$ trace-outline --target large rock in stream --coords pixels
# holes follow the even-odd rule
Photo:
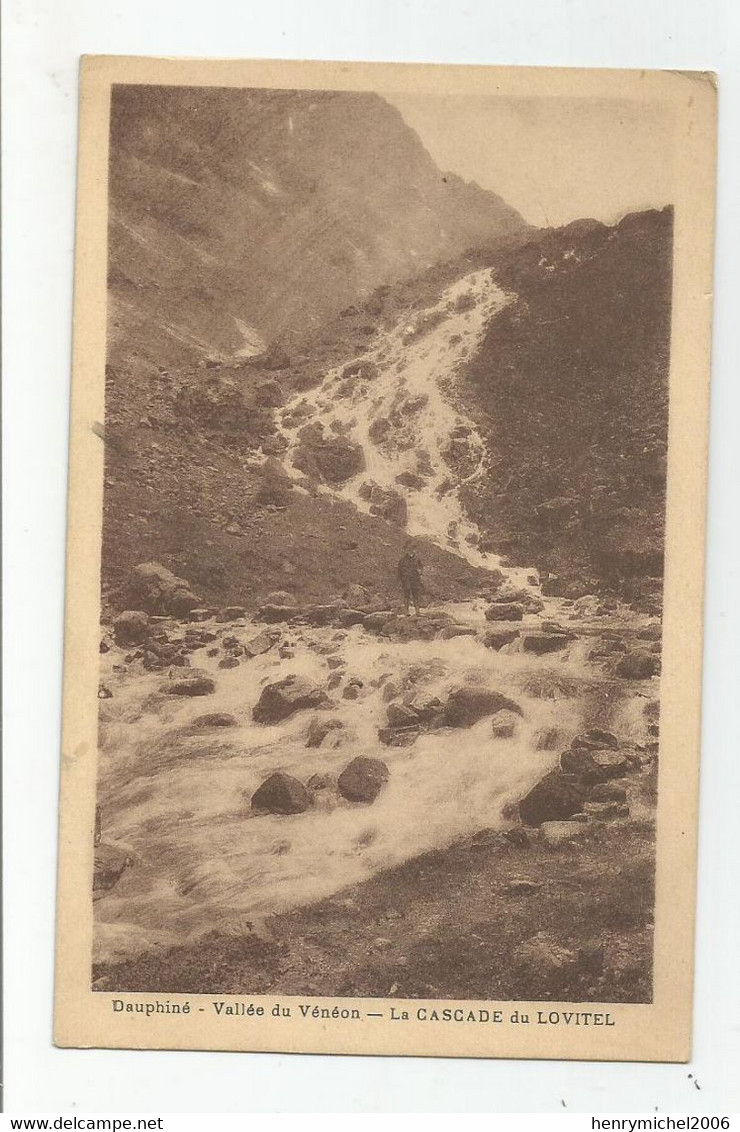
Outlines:
[[[514,701],[497,691],[475,685],[465,685],[451,691],[443,708],[445,725],[453,727],[470,727],[483,718],[494,714],[502,709],[506,709],[519,715],[523,715],[521,707]]]
[[[340,775],[337,783],[340,794],[349,801],[369,803],[373,802],[389,778],[389,769],[383,761],[375,758],[358,756],[347,765]]]
[[[323,688],[303,677],[296,675],[291,675],[281,680],[270,684],[263,689],[259,699],[252,712],[252,718],[259,723],[277,723],[287,718],[297,711],[318,707],[330,702]]]
[[[540,826],[543,822],[564,820],[581,811],[587,792],[582,784],[556,770],[545,776],[519,803],[520,818],[526,826]]]
[[[149,631],[149,617],[146,612],[139,610],[128,610],[121,613],[113,622],[113,634],[116,644],[125,647],[139,645],[146,639]]]
[[[251,807],[253,811],[273,814],[290,815],[306,811],[311,805],[311,794],[299,780],[283,772],[276,772],[263,782],[251,797]]]
[[[189,582],[177,576],[162,564],[155,562],[139,564],[131,571],[122,589],[122,594],[129,610],[141,610],[153,615],[168,615],[176,617],[184,617],[201,605],[201,601],[191,590]]]

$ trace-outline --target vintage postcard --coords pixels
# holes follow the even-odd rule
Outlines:
[[[59,878],[55,1041],[62,1046],[678,1061],[690,1056],[700,709],[704,528],[712,283],[716,84],[708,73],[87,57],[82,61]]]

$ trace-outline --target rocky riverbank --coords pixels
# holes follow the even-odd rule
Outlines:
[[[479,986],[467,937],[487,940],[511,969],[497,976],[503,994],[515,994],[513,947],[529,942],[538,967],[561,966],[552,995],[575,986],[585,998],[584,969],[596,1000],[606,990],[645,997],[649,989],[648,917],[657,752],[657,683],[660,625],[612,603],[542,597],[534,580],[523,589],[499,571],[475,599],[428,608],[417,617],[375,607],[372,595],[355,586],[332,602],[299,605],[288,591],[275,593],[257,610],[203,608],[187,583],[152,562],[131,573],[125,592],[142,607],[119,614],[101,640],[100,830],[96,850],[96,985],[101,989],[179,989],[227,989],[237,948],[243,947],[243,991],[259,989],[272,970],[275,989],[311,982],[300,958],[328,907],[334,944],[359,919],[357,941],[332,973],[328,959],[321,978],[353,982],[357,993],[380,993],[391,959],[407,959],[410,973],[404,994],[422,997],[438,984],[418,958],[428,936],[432,954],[462,939],[458,977],[440,988],[440,996],[455,996],[467,978]],[[369,940],[392,938],[378,928],[368,893],[387,903],[397,894],[396,918],[405,925],[397,945],[362,950]],[[642,956],[619,992],[620,954]],[[593,947],[607,966],[581,969],[580,949]],[[477,929],[487,889],[491,924],[484,935]],[[371,981],[359,959],[378,954]],[[635,869],[640,875],[640,915],[634,909]]]

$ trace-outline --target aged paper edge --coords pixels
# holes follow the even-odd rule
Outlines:
[[[704,564],[716,134],[716,77],[709,72],[566,69],[325,62],[206,60],[89,56],[81,64],[73,367],[70,442],[63,733],[62,738],[54,1041],[64,1047],[265,1051],[393,1055],[667,1061],[686,1061],[690,1057],[696,869]],[[311,1009],[360,1010],[360,1020],[272,1017],[272,1007],[305,1001],[281,995],[247,996],[112,994],[91,991],[92,910],[91,891],[96,764],[98,659],[103,475],[103,444],[91,426],[104,420],[106,319],[108,118],[111,83],[242,86],[391,91],[406,90],[527,97],[591,97],[667,102],[673,111],[676,152],[673,311],[670,388],[663,668],[661,683],[661,751],[658,806],[654,1000],[652,1004],[495,1003],[305,998]],[[389,1009],[454,1009],[502,1011],[502,1024],[393,1022]],[[580,1010],[610,1014],[609,1028],[511,1024],[510,1014]],[[114,1014],[111,1000],[190,1004],[190,1013],[141,1015]],[[263,1008],[266,1013],[227,1020],[215,1016],[210,1002],[217,997]],[[384,1013],[383,1019],[367,1019],[367,1011]]]

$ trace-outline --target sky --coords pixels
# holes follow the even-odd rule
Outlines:
[[[611,223],[628,212],[672,203],[671,118],[660,104],[588,98],[532,98],[404,93],[384,96],[397,107],[443,172],[453,172],[497,193],[533,225],[558,226],[575,219],[589,217]]]

